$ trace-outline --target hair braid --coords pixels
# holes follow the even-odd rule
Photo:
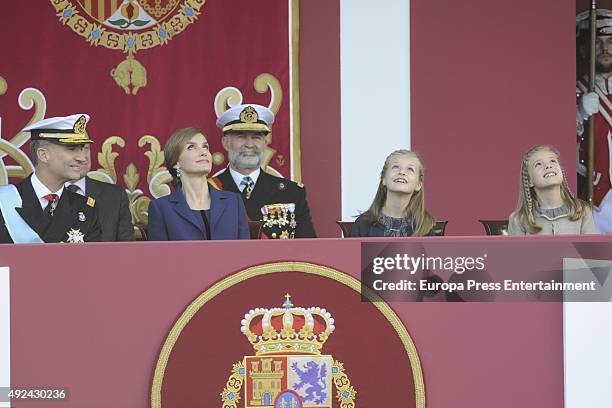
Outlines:
[[[527,226],[530,230],[536,227],[535,220],[535,213],[534,215],[536,204],[534,202],[531,190],[529,183],[529,177],[526,164],[526,161],[524,161],[522,167],[522,182],[523,194],[525,198],[527,205],[527,210],[526,214]]]
[[[569,216],[570,220],[575,221],[583,217],[587,209],[591,205],[575,197],[568,184],[566,175],[565,170],[563,166],[561,166],[563,176],[563,180],[561,192],[565,203],[569,206]]]
[[[588,208],[588,204],[579,199],[575,198],[568,184],[566,173],[561,161],[559,152],[553,146],[537,146],[530,149],[523,157],[521,165],[519,197],[516,210],[514,214],[518,216],[519,223],[526,232],[531,234],[538,233],[542,229],[535,223],[536,217],[536,211],[539,207],[535,190],[529,186],[529,180],[528,163],[534,153],[545,150],[552,152],[557,157],[558,163],[562,173],[563,179],[560,188],[561,197],[565,205],[569,206],[569,211],[568,215],[571,221],[575,221],[583,217]]]

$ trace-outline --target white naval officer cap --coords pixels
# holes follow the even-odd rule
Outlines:
[[[267,107],[255,104],[243,104],[232,107],[219,116],[216,122],[216,126],[221,129],[225,133],[233,131],[235,132],[246,131],[269,133],[271,132],[271,127],[274,121],[274,113]]]
[[[90,118],[89,115],[80,113],[62,117],[57,117],[47,118],[24,127],[23,132],[31,132],[31,140],[45,140],[61,144],[65,144],[70,145],[75,144],[94,143],[89,137],[86,130],[86,126]]]

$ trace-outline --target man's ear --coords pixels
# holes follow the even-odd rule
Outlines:
[[[51,155],[51,152],[48,147],[41,147],[36,151],[37,157],[38,164],[39,163],[48,163],[50,159]]]
[[[229,143],[229,138],[230,136],[226,134],[224,134],[221,139],[222,145],[226,151],[229,151],[228,145]]]

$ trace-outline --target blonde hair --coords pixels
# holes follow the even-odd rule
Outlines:
[[[164,149],[164,153],[165,163],[168,170],[172,177],[172,183],[175,188],[180,188],[182,184],[175,167],[179,159],[179,158],[185,147],[195,135],[200,134],[205,136],[202,130],[192,127],[184,128],[176,130],[166,142]]]
[[[560,189],[561,196],[564,203],[568,206],[569,210],[568,216],[571,221],[576,221],[583,217],[589,205],[585,202],[577,198],[575,198],[569,187],[564,167],[561,162],[560,155],[557,149],[549,145],[535,146],[525,153],[521,162],[519,195],[517,205],[515,212],[518,216],[519,225],[528,233],[533,234],[540,232],[542,228],[535,223],[536,212],[539,208],[539,204],[535,188],[530,186],[530,182],[528,170],[528,163],[532,155],[537,152],[544,151],[549,151],[556,155],[563,175],[563,180]]]
[[[411,223],[414,236],[423,236],[428,234],[435,226],[435,221],[432,215],[425,209],[424,198],[424,168],[420,159],[417,153],[409,150],[395,150],[386,159],[380,174],[380,179],[377,191],[374,199],[368,210],[363,214],[367,220],[372,223],[376,223],[380,217],[387,198],[387,188],[383,184],[384,177],[392,159],[398,156],[405,156],[415,158],[418,162],[419,180],[421,184],[421,190],[413,192],[410,200],[405,209],[404,217]]]

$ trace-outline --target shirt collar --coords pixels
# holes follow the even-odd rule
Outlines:
[[[612,76],[611,76],[606,80],[601,74],[597,74],[595,77],[595,81],[597,86],[607,95],[611,92],[608,91],[612,90]]]
[[[60,199],[63,191],[63,186],[56,192],[50,191],[39,179],[34,172],[31,178],[31,183],[33,188],[36,195],[39,200],[43,200],[43,197],[48,194],[56,194]]]
[[[80,190],[83,194],[81,195],[86,195],[86,182],[85,177],[73,182],[69,182],[65,183],[65,187],[67,187],[72,184],[78,186]]]
[[[259,168],[258,168],[251,173],[247,175],[244,175],[231,168],[231,166],[230,165],[229,170],[231,175],[236,185],[241,191],[244,187],[245,186],[241,186],[241,181],[242,183],[243,178],[249,176],[252,180],[255,185],[260,174],[261,169]]]

